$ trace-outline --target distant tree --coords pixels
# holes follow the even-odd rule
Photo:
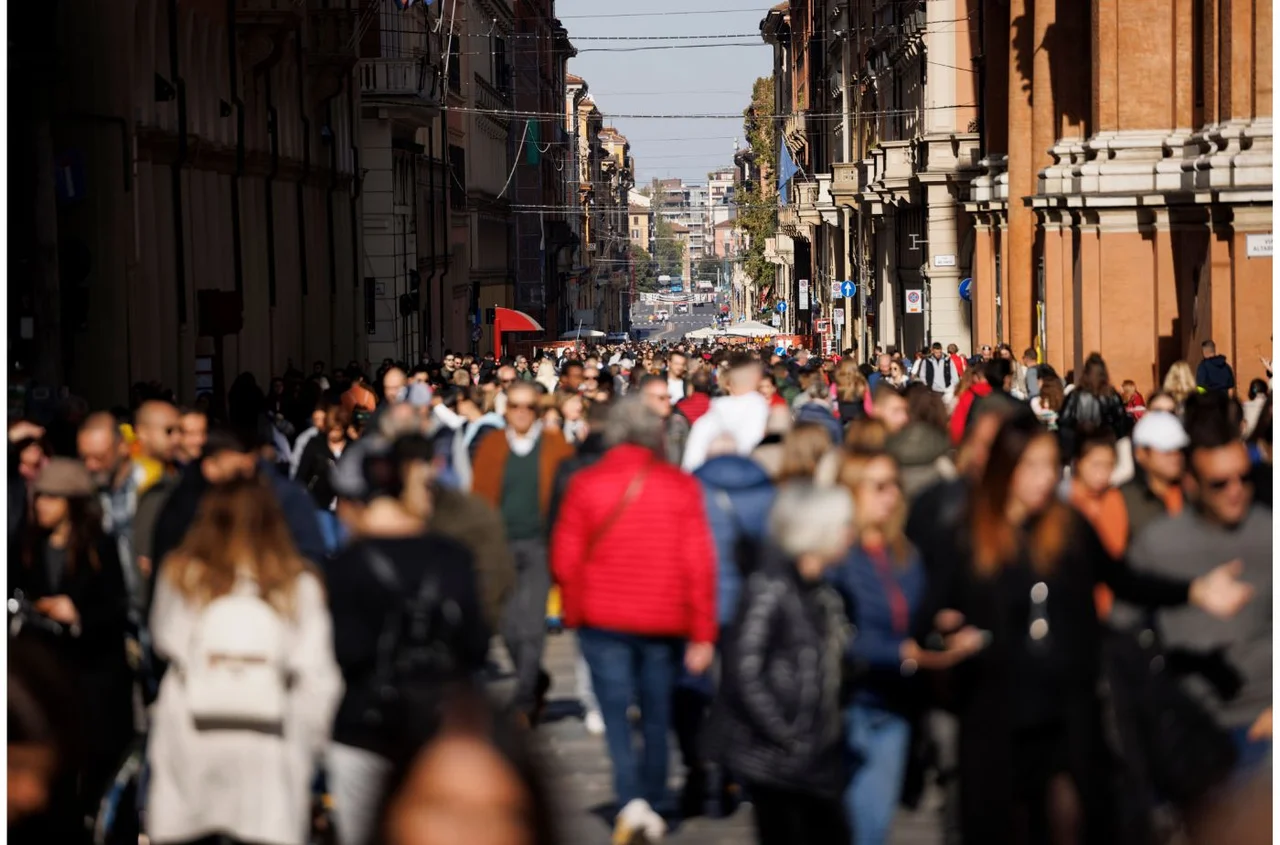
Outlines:
[[[737,198],[739,225],[747,237],[742,263],[744,273],[753,280],[761,291],[773,285],[776,275],[776,267],[764,257],[766,238],[774,237],[776,231],[778,198],[773,173],[776,167],[777,153],[772,116],[775,112],[774,81],[771,77],[758,78],[754,84],[751,102],[744,112],[745,137],[749,144],[755,160],[760,165],[761,177],[758,182],[750,181],[741,186]]]
[[[657,264],[657,275],[681,275],[683,271],[685,244],[676,237],[672,223],[656,213],[654,228],[654,248],[653,257]]]
[[[642,292],[655,292],[659,289],[657,265],[650,253],[642,247],[633,244],[631,248],[631,257],[634,268],[636,290]]]
[[[716,280],[718,271],[722,265],[722,261],[719,257],[713,256],[705,256],[699,260],[695,266],[694,275],[696,279]]]

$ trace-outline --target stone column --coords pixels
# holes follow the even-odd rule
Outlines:
[[[1017,351],[1030,346],[1034,332],[1033,265],[1034,214],[1021,200],[1034,193],[1040,153],[1034,149],[1032,102],[1033,84],[1032,67],[1035,44],[1032,27],[1034,16],[1033,0],[1009,0],[1010,28],[1009,32],[1008,141],[1008,182],[1009,200],[1007,212],[1009,249],[1009,260],[1004,266],[1004,289],[1003,308],[1008,317],[1010,330],[1007,339]]]

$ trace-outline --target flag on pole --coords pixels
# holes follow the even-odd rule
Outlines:
[[[790,180],[795,176],[799,169],[790,154],[785,142],[781,146],[779,156],[779,168],[778,185],[779,203],[783,206],[787,205],[787,198],[786,187]]]

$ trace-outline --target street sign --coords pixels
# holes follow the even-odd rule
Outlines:
[[[776,327],[780,327],[781,323],[780,315],[775,313],[771,319],[771,325],[776,328]]]
[[[776,312],[781,315],[787,311],[787,303],[784,301],[779,301],[776,306]]]
[[[1264,234],[1246,234],[1246,254],[1247,258],[1261,257],[1273,257],[1273,236],[1271,232]]]
[[[973,280],[971,277],[967,277],[959,283],[959,295],[961,299],[967,302],[972,302],[972,288]]]
[[[857,290],[857,286],[853,281],[845,280],[840,284],[840,293],[843,298],[851,298],[855,296]]]
[[[922,292],[918,289],[910,289],[906,291],[906,313],[911,314],[917,314],[922,313]]]
[[[820,319],[814,321],[814,331],[818,334],[830,334],[830,320],[824,319]]]
[[[834,324],[838,327],[843,326],[845,322],[845,314],[844,309],[840,308],[833,311],[833,318]]]
[[[809,280],[805,279],[798,280],[798,309],[802,311],[809,310]]]
[[[831,296],[833,300],[842,298],[842,282],[838,280],[833,280],[831,283]]]
[[[933,263],[935,267],[955,267],[957,262],[955,254],[951,254],[947,255],[935,255]]]
[[[780,357],[785,357],[787,353],[787,348],[784,346],[779,346],[774,349],[774,354]]]

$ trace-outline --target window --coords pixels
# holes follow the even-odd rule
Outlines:
[[[457,94],[461,92],[461,76],[459,40],[456,32],[449,35],[448,52],[448,81],[449,89]]]
[[[450,190],[450,208],[455,211],[465,211],[467,206],[466,187],[466,149],[450,144],[449,151]]]
[[[495,88],[504,93],[510,94],[511,82],[505,38],[494,36],[492,39],[493,71],[492,81]]]
[[[631,231],[631,240],[640,240],[640,230],[637,228],[633,228]]]

